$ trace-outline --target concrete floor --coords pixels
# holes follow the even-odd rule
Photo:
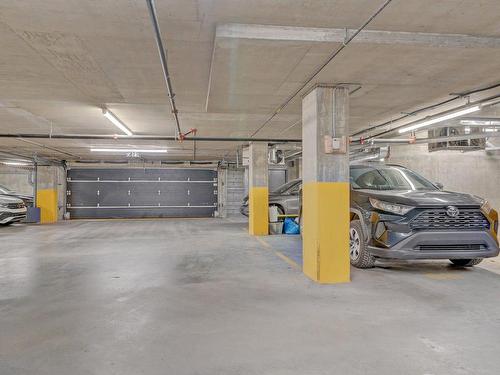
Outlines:
[[[500,275],[483,269],[455,269],[444,262],[388,263],[371,270],[353,270],[352,283],[332,286],[317,285],[308,280],[265,239],[258,240],[247,235],[242,222],[210,219],[191,220],[97,221],[77,221],[45,226],[20,226],[0,229],[0,374],[74,375],[85,374],[190,374],[270,374],[275,375],[302,374],[498,374],[500,366]]]

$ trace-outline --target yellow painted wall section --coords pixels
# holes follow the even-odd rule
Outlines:
[[[252,235],[268,235],[268,214],[269,216],[268,207],[268,197],[269,193],[267,187],[251,187],[249,194],[249,233]]]
[[[341,283],[350,281],[349,236],[350,208],[349,196],[350,192],[349,182],[310,182],[303,185],[303,218],[304,222],[303,245],[303,272],[314,281],[321,283]]]
[[[37,200],[37,205],[40,209],[40,221],[42,224],[47,223],[52,223],[57,222],[58,216],[58,197],[56,189],[42,189],[37,191],[36,202]]]

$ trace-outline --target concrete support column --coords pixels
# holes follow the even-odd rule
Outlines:
[[[249,233],[252,235],[268,235],[268,196],[269,192],[268,187],[268,147],[267,143],[251,143],[249,147]]]
[[[63,206],[64,182],[64,170],[62,167],[50,166],[37,166],[37,177],[36,206],[40,208],[40,223],[54,223],[61,217],[60,210]]]
[[[350,202],[348,142],[349,94],[348,88],[340,87],[318,86],[303,98],[302,107],[303,141],[302,167],[303,183],[303,271],[310,278],[321,283],[350,282],[349,237]],[[332,146],[332,138],[343,140],[345,145],[342,150],[336,149],[334,141]]]

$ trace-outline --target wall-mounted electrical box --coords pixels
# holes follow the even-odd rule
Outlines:
[[[344,136],[340,137],[333,137],[325,134],[324,139],[324,152],[327,154],[345,154],[347,151],[347,137]]]

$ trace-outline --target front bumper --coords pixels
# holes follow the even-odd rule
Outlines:
[[[391,247],[387,248],[372,246],[368,246],[368,250],[376,257],[392,259],[466,259],[496,257],[499,253],[499,248],[495,240],[488,231],[422,231],[415,233],[399,242]]]
[[[27,215],[27,211],[26,207],[21,209],[4,209],[0,210],[0,224],[6,224],[10,223],[19,222],[25,220]]]

